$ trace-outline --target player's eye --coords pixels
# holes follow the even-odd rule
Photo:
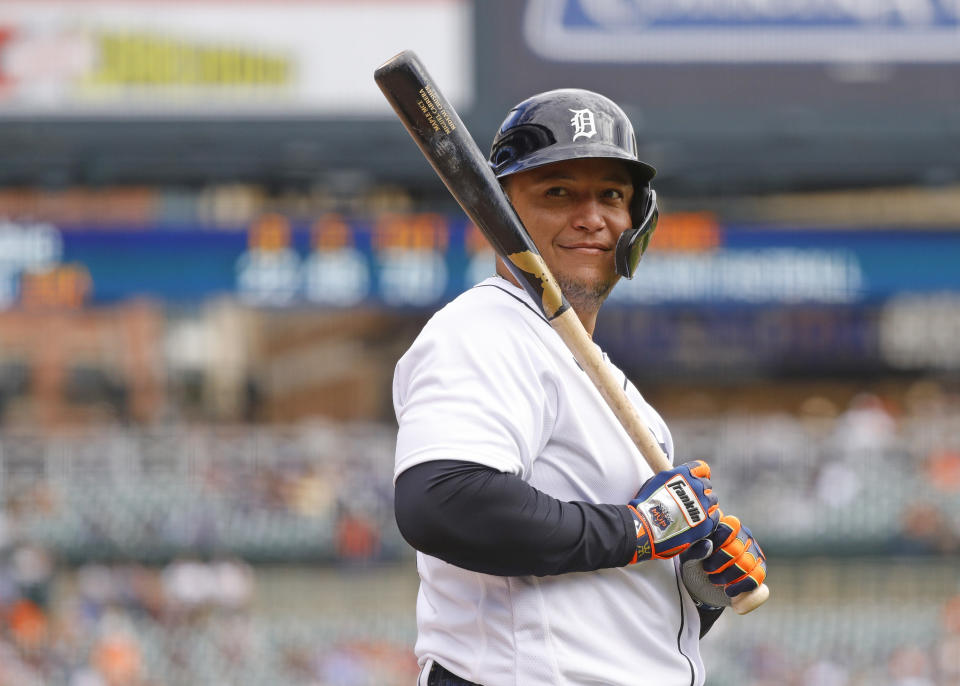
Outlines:
[[[609,188],[604,191],[603,196],[604,198],[614,200],[621,200],[625,198],[625,193],[621,189],[613,188]]]
[[[553,186],[546,189],[546,196],[559,197],[565,197],[570,194],[567,189],[563,187],[559,186]]]

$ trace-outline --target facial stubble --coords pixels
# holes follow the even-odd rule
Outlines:
[[[579,313],[597,312],[617,281],[617,276],[604,280],[600,280],[590,283],[576,280],[562,274],[555,274],[557,281],[563,293],[575,311]]]

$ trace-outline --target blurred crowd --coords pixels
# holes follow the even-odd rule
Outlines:
[[[344,429],[306,425],[276,429],[243,427],[179,427],[161,432],[131,429],[57,435],[6,435],[0,438],[0,455],[6,476],[1,485],[0,527],[12,540],[29,540],[46,546],[63,558],[79,561],[91,559],[134,559],[158,563],[185,552],[201,555],[231,554],[255,561],[317,561],[363,564],[393,559],[402,550],[393,522],[391,469],[393,432],[387,426],[354,426]]]
[[[325,613],[306,623],[265,616],[253,606],[263,562],[311,563],[346,570],[373,570],[409,560],[412,552],[401,540],[392,517],[393,426],[342,423],[265,426],[102,427],[67,433],[4,432],[0,443],[0,686],[175,686],[194,683],[367,685],[411,683],[417,670],[411,654],[413,608],[376,626]],[[878,394],[860,393],[844,406],[821,395],[806,398],[795,413],[707,411],[668,414],[679,457],[710,460],[717,490],[764,542],[776,577],[777,560],[814,555],[885,562],[893,556],[951,567],[960,549],[960,396],[932,383],[919,382],[897,402]],[[868,607],[835,593],[836,603],[807,608],[797,595],[782,606],[772,603],[746,621],[723,619],[704,644],[713,686],[729,684],[811,686],[953,686],[960,680],[960,578],[948,573],[936,597],[923,597],[901,614],[882,599]],[[911,584],[909,567],[873,583],[882,595],[884,583]]]
[[[184,427],[161,431],[103,427],[80,433],[2,434],[0,446],[0,686],[171,686],[201,683],[272,684],[317,684],[408,683],[413,669],[409,641],[382,637],[383,631],[362,626],[346,637],[339,630],[346,618],[320,615],[315,623],[300,627],[256,614],[250,603],[257,587],[253,563],[285,561],[334,564],[347,570],[385,563],[398,555],[399,535],[392,526],[391,472],[383,466],[392,460],[392,431],[387,427],[302,425],[294,428]]]
[[[174,686],[203,683],[224,683],[250,685],[287,684],[346,686],[411,683],[417,670],[408,643],[374,626],[362,626],[351,634],[340,635],[333,622],[349,623],[349,618],[319,617],[303,626],[255,613],[256,573],[246,562],[235,558],[203,559],[184,557],[156,567],[136,563],[88,564],[57,572],[51,556],[40,547],[25,545],[8,552],[0,569],[0,686]]]
[[[163,562],[178,554],[237,555],[252,561],[317,561],[355,564],[388,561],[409,553],[393,522],[392,459],[393,427],[361,423],[282,426],[173,426],[165,429],[111,428],[61,434],[0,434],[0,537],[41,543],[66,560],[123,559]],[[706,460],[713,466],[716,489],[772,550],[793,554],[813,552],[954,554],[960,549],[960,395],[921,381],[897,404],[873,393],[859,393],[844,408],[823,396],[810,396],[795,413],[707,413],[669,417],[679,458]]]
[[[708,683],[712,686],[742,685],[750,686],[954,686],[960,683],[960,596],[960,591],[945,601],[897,610],[879,599],[866,607],[853,603],[814,607],[812,612],[788,613],[772,608],[772,613],[753,615],[748,622],[738,618],[726,618],[704,642],[704,659],[713,667]],[[739,633],[735,627],[748,627]]]
[[[789,555],[810,552],[854,554],[954,554],[960,552],[960,395],[931,382],[917,382],[899,403],[870,392],[858,393],[843,407],[823,396],[812,396],[803,401],[796,413],[707,414],[670,421],[678,453],[683,460],[705,459],[714,467],[714,482],[723,499],[736,504],[737,512],[770,548]]]
[[[146,685],[156,683],[149,676],[149,646],[145,645],[146,635],[137,628],[147,622],[172,635],[206,624],[215,630],[225,655],[243,653],[242,635],[223,630],[244,617],[249,610],[253,589],[253,572],[243,561],[232,559],[204,561],[180,558],[161,568],[149,568],[136,563],[112,565],[84,564],[67,575],[57,575],[52,556],[42,548],[30,544],[14,547],[0,568],[0,606],[6,621],[0,624],[0,684],[40,684],[63,683],[72,686]],[[170,662],[174,665],[180,658],[172,652]]]

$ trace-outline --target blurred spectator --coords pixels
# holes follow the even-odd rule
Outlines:
[[[6,620],[13,638],[18,649],[25,653],[34,653],[42,649],[47,638],[48,621],[44,611],[28,598],[19,598],[11,604],[6,613]]]
[[[755,686],[764,686],[782,683],[792,672],[790,660],[782,647],[766,641],[758,641],[748,647],[745,657],[747,665],[747,669],[751,679],[749,683]]]
[[[198,560],[187,558],[181,558],[174,561],[163,570],[162,576],[164,593],[169,610],[176,619],[191,619],[212,606],[218,592],[217,585],[218,580],[215,570],[210,566]]]
[[[72,673],[69,679],[68,686],[106,686],[105,682],[97,671],[93,667],[87,666],[83,666]]]
[[[943,449],[934,452],[927,457],[926,468],[931,484],[937,489],[945,493],[960,493],[960,450]]]
[[[952,530],[947,519],[936,502],[926,498],[922,498],[909,504],[901,515],[902,529],[897,551],[902,554],[921,553],[954,553],[960,550],[960,544],[956,535]]]
[[[114,601],[115,586],[112,573],[107,566],[95,564],[87,564],[82,566],[77,570],[76,581],[81,603],[81,609],[84,619],[91,624],[98,621],[104,609]]]
[[[345,641],[334,645],[320,653],[314,662],[315,676],[326,686],[363,686],[371,682],[379,684],[405,684],[414,683],[419,670],[412,652],[389,643],[372,641]]]
[[[846,454],[856,454],[883,453],[892,446],[896,432],[896,423],[879,396],[872,393],[861,392],[850,401],[848,408],[837,418],[835,437],[840,452]]]
[[[351,649],[336,645],[326,651],[319,657],[315,668],[316,674],[323,684],[331,686],[359,686],[367,676],[367,672],[360,658]]]
[[[849,672],[847,668],[832,659],[825,658],[816,661],[804,670],[800,679],[801,686],[847,686],[849,682]]]
[[[91,652],[91,663],[106,686],[139,686],[142,682],[143,676],[142,671],[143,667],[140,645],[122,616],[112,614],[105,619],[103,632],[96,642]]]
[[[228,665],[235,668],[241,669],[257,660],[255,652],[255,639],[253,626],[249,614],[238,612],[227,616],[214,626],[214,643]]]
[[[321,465],[310,465],[303,475],[293,481],[288,490],[286,499],[292,511],[305,516],[312,517],[321,516],[333,510],[335,506],[338,486],[340,481],[337,474],[333,470]]]
[[[938,683],[944,686],[952,684],[960,684],[960,594],[956,594],[944,604],[941,617],[942,634],[934,648],[934,654],[938,679]]]
[[[819,442],[829,439],[834,429],[839,412],[835,403],[831,400],[822,396],[816,395],[806,398],[800,405],[797,415],[801,425],[809,437],[814,441]]]
[[[240,611],[248,608],[252,600],[254,583],[253,578],[253,573],[249,566],[241,560],[233,558],[215,561],[210,565],[215,588],[212,598],[214,605],[221,609],[232,611]]]
[[[818,475],[815,490],[818,502],[822,505],[832,508],[847,507],[856,499],[862,489],[862,482],[858,469],[844,461],[825,461]]]
[[[931,379],[922,379],[911,384],[904,395],[904,402],[907,413],[915,417],[935,417],[943,414],[947,409],[947,394],[940,383]]]
[[[49,591],[49,586],[53,576],[53,561],[48,551],[39,545],[25,544],[17,547],[14,551],[12,557],[12,580],[19,586],[21,594],[42,608],[47,606]]]
[[[378,555],[380,548],[380,542],[379,533],[375,523],[363,513],[354,512],[351,508],[344,508],[337,522],[336,535],[337,555],[342,562],[354,564],[372,561]]]
[[[915,645],[906,645],[893,652],[887,663],[887,667],[890,678],[889,686],[936,686],[932,678],[932,667],[928,653],[920,647]]]

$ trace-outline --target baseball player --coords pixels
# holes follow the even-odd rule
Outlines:
[[[655,476],[565,345],[500,261],[496,275],[470,289],[434,315],[396,367],[393,393],[399,427],[395,471],[396,518],[402,535],[418,550],[417,655],[421,668],[419,685],[541,686],[549,684],[698,685],[705,679],[698,641],[733,596],[761,585],[767,572],[764,556],[747,528],[720,511],[705,462],[689,462]],[[536,95],[513,108],[495,138],[489,160],[525,226],[585,328],[592,335],[600,306],[620,276],[631,277],[657,223],[656,195],[649,184],[656,170],[639,160],[631,122],[617,104],[591,91],[564,89]],[[620,371],[626,392],[674,465],[674,446],[668,426]]]

